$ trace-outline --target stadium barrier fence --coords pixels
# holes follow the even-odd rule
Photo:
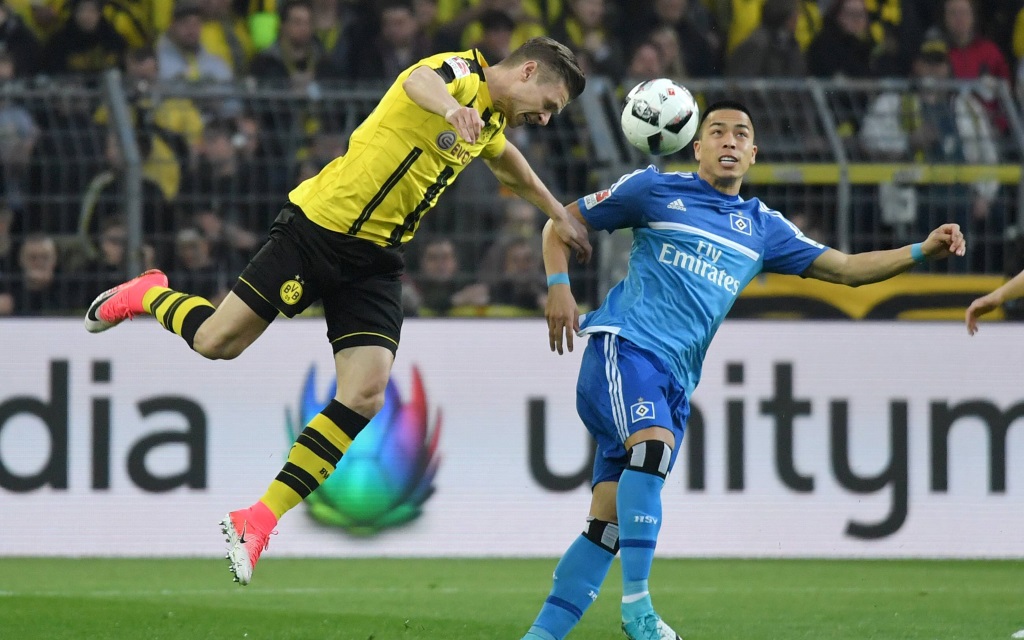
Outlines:
[[[18,134],[4,138],[3,183],[15,244],[38,233],[52,237],[60,259],[59,274],[42,314],[79,312],[94,292],[154,264],[169,270],[175,283],[209,297],[222,296],[259,244],[291,188],[347,149],[348,135],[375,106],[385,87],[377,85],[268,86],[249,82],[225,86],[155,85],[127,82],[114,71],[96,87],[72,80],[5,84],[0,95]],[[759,154],[741,195],[756,196],[797,223],[812,238],[850,252],[886,248],[916,240],[941,221],[958,221],[968,229],[970,257],[918,268],[932,273],[1006,275],[1024,267],[1024,200],[1020,197],[1024,143],[1020,113],[1006,84],[952,81],[924,86],[901,80],[863,81],[686,79],[702,108],[725,97],[745,102],[754,115]],[[664,158],[647,158],[627,144],[618,128],[619,113],[626,88],[600,78],[591,78],[586,92],[547,127],[511,130],[507,134],[564,202],[608,186],[623,174],[652,161],[664,170],[695,169],[688,151]],[[462,286],[497,279],[508,246],[524,238],[536,254],[543,215],[536,211],[524,227],[520,203],[501,187],[482,163],[472,163],[426,217],[406,256],[412,280],[419,274],[421,257],[430,238],[445,237],[453,243],[458,263],[453,279]],[[600,237],[594,263],[570,268],[579,301],[592,307],[623,272],[631,235],[621,232]],[[935,136],[930,144],[914,142],[925,119],[922,95],[933,109],[951,108],[953,129]],[[0,269],[14,270],[18,256],[0,256]]]

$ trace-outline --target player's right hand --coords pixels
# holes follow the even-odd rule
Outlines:
[[[476,142],[483,127],[484,123],[476,109],[471,107],[463,106],[450,109],[445,115],[445,120],[454,127],[457,134],[464,140],[471,144]]]
[[[974,300],[968,308],[965,315],[965,321],[969,335],[973,336],[978,331],[977,322],[980,317],[994,310],[1000,306],[1001,302],[993,293],[991,293]]]
[[[549,346],[552,351],[563,355],[563,341],[569,352],[573,351],[573,339],[575,332],[579,330],[579,311],[569,285],[565,284],[556,284],[549,287],[545,311],[549,329]]]

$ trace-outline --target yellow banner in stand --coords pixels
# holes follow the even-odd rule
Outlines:
[[[856,185],[871,185],[892,182],[903,184],[962,184],[985,180],[993,180],[1005,185],[1020,184],[1022,177],[1022,167],[1018,165],[971,165],[939,164],[929,165],[906,163],[854,163],[846,166],[849,182]],[[834,163],[760,163],[751,166],[746,178],[752,184],[768,185],[777,184],[833,185],[840,183],[843,167]],[[698,170],[695,163],[674,163],[664,167],[666,171],[692,172]]]
[[[975,275],[903,274],[887,281],[855,288],[814,280],[776,274],[764,274],[754,279],[741,293],[729,317],[737,318],[788,319],[800,318],[898,320],[963,320],[965,311],[972,300],[996,288],[1006,280],[1003,276]],[[985,319],[1001,320],[1006,318],[1000,308]]]

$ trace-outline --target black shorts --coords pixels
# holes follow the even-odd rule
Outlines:
[[[381,247],[369,241],[329,230],[309,220],[298,206],[288,202],[272,225],[268,240],[242,273],[232,291],[268,323],[280,313],[291,318],[322,298],[328,330],[327,334],[336,354],[343,348],[376,344],[397,352],[403,318],[401,277],[405,268],[401,250]]]

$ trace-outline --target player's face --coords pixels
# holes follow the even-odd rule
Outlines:
[[[530,124],[544,126],[569,103],[568,89],[563,81],[542,81],[536,62],[527,62],[520,69],[519,79],[511,90],[510,113],[505,113],[509,128]]]
[[[723,109],[710,113],[703,125],[700,137],[694,145],[695,157],[699,165],[699,174],[717,187],[721,184],[735,182],[738,191],[739,181],[755,161],[757,148],[754,142],[753,126],[749,118],[743,111]]]

